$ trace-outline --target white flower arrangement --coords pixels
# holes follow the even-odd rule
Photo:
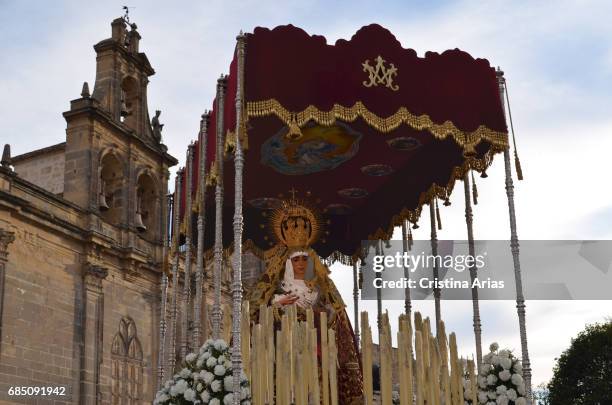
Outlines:
[[[525,392],[525,384],[522,375],[522,366],[519,360],[514,356],[510,350],[499,350],[499,346],[496,342],[490,345],[490,352],[483,357],[483,362],[478,381],[479,392],[478,397],[478,401],[480,405],[526,405]]]
[[[186,356],[184,368],[165,383],[162,389],[158,392],[154,401],[154,405],[180,405],[189,404],[212,405],[231,405],[234,399],[233,390],[233,379],[229,349],[227,343],[221,339],[215,340],[210,339],[195,353],[191,353]],[[240,405],[251,405],[251,395],[248,381],[245,374],[241,371],[240,388]]]

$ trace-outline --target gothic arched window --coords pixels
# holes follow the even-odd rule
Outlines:
[[[136,326],[133,320],[129,317],[123,317],[119,323],[119,329],[113,338],[111,354],[111,375],[112,379],[111,388],[111,403],[114,405],[121,405],[126,404],[131,405],[140,404],[143,381],[143,359],[142,348],[137,336]]]

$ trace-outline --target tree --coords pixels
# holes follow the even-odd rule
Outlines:
[[[553,377],[548,385],[550,405],[606,405],[611,403],[612,399],[612,321],[608,319],[607,323],[589,325],[574,339],[568,349],[564,351],[558,359],[553,371]]]

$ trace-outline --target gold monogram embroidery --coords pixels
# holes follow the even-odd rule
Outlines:
[[[394,91],[398,91],[399,86],[393,84],[393,77],[397,75],[398,69],[391,62],[389,69],[385,65],[385,60],[379,55],[375,60],[377,65],[374,67],[370,65],[368,60],[362,63],[363,71],[369,74],[369,81],[365,80],[362,84],[366,87],[378,86],[380,84],[385,86]]]

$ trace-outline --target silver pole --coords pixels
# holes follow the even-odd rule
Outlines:
[[[470,276],[473,287],[472,287],[473,323],[476,346],[476,352],[478,369],[480,370],[482,362],[481,324],[479,308],[478,289],[474,284],[474,281],[477,277],[476,267],[473,264],[470,268]],[[475,251],[473,231],[473,223],[471,203],[470,188],[469,170],[467,170],[464,176],[465,208],[465,213],[467,229],[469,254],[473,257],[475,256]]]
[[[206,185],[206,162],[207,144],[208,112],[202,115],[200,130],[199,149],[199,179],[198,183],[199,195],[197,196],[199,200],[199,207],[197,221],[197,246],[196,269],[196,296],[194,304],[193,344],[193,348],[198,348],[202,344],[201,340],[201,310],[202,296],[207,297],[203,292],[204,252],[205,213]]]
[[[408,319],[412,319],[411,310],[412,309],[410,288],[406,286],[405,291],[405,313],[408,317]],[[402,220],[402,241],[403,253],[408,253],[407,227],[406,220]],[[404,265],[404,277],[409,281],[410,273],[408,267]]]
[[[185,222],[185,243],[186,245],[184,267],[184,279],[182,299],[182,313],[181,346],[180,355],[181,359],[185,358],[189,350],[189,333],[188,333],[190,317],[190,310],[191,274],[191,232],[192,206],[191,195],[193,160],[193,144],[189,144],[187,152],[185,183],[186,192],[184,220]]]
[[[179,288],[178,273],[180,253],[179,251],[180,227],[180,191],[182,184],[180,171],[176,174],[175,189],[173,203],[174,223],[172,229],[174,256],[174,259],[172,271],[172,286],[173,292],[171,306],[171,344],[169,364],[169,373],[174,373],[176,357],[176,340],[177,318],[177,307]]]
[[[527,398],[530,404],[532,400],[531,371],[526,328],[526,308],[523,290],[519,251],[519,242],[517,233],[516,216],[514,200],[514,190],[513,181],[511,173],[511,165],[509,147],[504,150],[505,178],[505,185],[508,202],[510,228],[511,232],[510,246],[513,259],[516,291],[516,305],[519,322],[520,337],[522,354],[523,374],[525,382]],[[502,72],[498,67],[497,74],[501,103],[505,116],[504,89],[505,79]]]
[[[360,339],[359,334],[359,291],[358,268],[358,259],[355,259],[353,265],[353,279],[354,283],[353,288],[354,310],[354,325],[355,341],[358,348]]]
[[[161,288],[160,309],[160,327],[158,359],[158,389],[161,388],[164,381],[165,367],[165,350],[167,326],[166,320],[167,312],[166,303],[167,305],[168,281],[167,272],[168,252],[168,226],[170,219],[171,196],[167,194],[165,203],[162,207],[162,227],[163,237],[162,260]]]
[[[437,258],[438,252],[438,247],[437,230],[436,217],[434,203],[434,197],[430,202],[429,206],[430,210],[431,238],[431,243],[432,255]],[[436,329],[436,336],[438,335],[439,327],[441,319],[441,290],[438,286],[433,289],[435,305]],[[439,275],[438,261],[434,259],[433,274],[434,280],[438,281]]]
[[[221,277],[223,262],[223,242],[222,238],[223,202],[223,174],[224,152],[224,114],[225,76],[222,76],[217,83],[216,133],[216,151],[215,160],[216,170],[215,205],[215,234],[214,257],[214,301],[212,313],[213,323],[213,339],[219,339],[220,335],[221,313]]]
[[[234,241],[234,270],[232,286],[233,312],[232,351],[231,355],[233,376],[233,405],[239,405],[241,392],[240,385],[240,380],[242,368],[241,339],[242,286],[242,243],[243,221],[242,205],[243,195],[243,174],[244,158],[241,140],[242,118],[242,103],[244,80],[244,69],[245,37],[241,31],[237,38],[237,88],[235,101],[236,105],[235,152],[234,160],[235,170],[235,200],[234,205],[235,209],[233,221]]]

